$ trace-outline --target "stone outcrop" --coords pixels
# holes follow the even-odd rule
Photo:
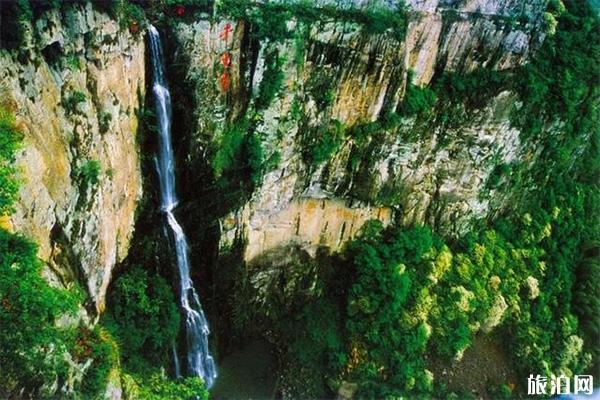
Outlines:
[[[47,263],[54,278],[66,285],[77,281],[84,287],[96,309],[101,310],[113,266],[126,256],[132,233],[136,204],[141,194],[141,172],[136,136],[138,122],[136,114],[145,88],[144,40],[121,29],[116,21],[86,3],[44,13],[26,33],[26,45],[15,51],[0,53],[0,87],[3,105],[15,113],[17,124],[24,134],[24,143],[17,160],[22,182],[19,201],[10,222],[13,228],[32,238],[39,244],[39,257]]]
[[[241,210],[233,215],[224,219],[222,224],[223,234],[222,243],[234,243],[236,239],[235,235],[241,234],[247,241],[244,256],[245,260],[251,263],[259,256],[274,249],[294,244],[314,257],[317,249],[322,246],[334,251],[339,249],[347,240],[354,237],[365,222],[372,219],[380,219],[385,226],[391,223],[392,212],[390,208],[382,207],[351,207],[337,199],[318,198],[304,198],[294,199],[281,210],[271,209],[269,199],[265,199],[263,204],[253,204],[254,209],[247,205]],[[244,231],[239,232],[238,227],[243,227]]]

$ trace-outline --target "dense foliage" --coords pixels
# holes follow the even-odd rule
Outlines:
[[[116,280],[110,294],[109,309],[105,316],[105,324],[113,333],[124,350],[123,355],[124,361],[135,367],[140,362],[139,357],[144,358],[153,363],[160,364],[170,352],[171,347],[175,342],[180,327],[180,318],[171,286],[159,275],[153,274],[138,266],[134,266]]]
[[[159,400],[166,399],[187,400],[195,396],[200,399],[208,399],[208,393],[201,378],[190,377],[176,381],[165,374],[165,367],[170,364],[172,353],[180,327],[180,315],[171,286],[156,272],[152,273],[137,265],[131,265],[125,273],[117,278],[109,290],[108,308],[101,320],[101,324],[111,333],[119,353],[117,362],[121,363],[119,372],[126,398]]]
[[[56,379],[64,381],[68,369],[63,355],[67,347],[66,332],[55,326],[55,320],[64,313],[76,311],[77,298],[66,291],[50,287],[41,276],[42,263],[37,259],[37,247],[27,239],[0,229],[0,305],[0,397],[11,398],[19,393],[23,389],[26,393],[36,396],[48,395],[50,387],[43,387]]]
[[[18,193],[18,180],[16,176],[16,169],[14,166],[14,161],[15,153],[19,147],[22,135],[16,128],[14,124],[14,117],[7,111],[0,106],[0,217],[7,214],[11,213],[14,201],[16,201]]]
[[[247,195],[251,193],[253,186],[261,182],[264,171],[268,168],[268,160],[264,160],[262,145],[254,128],[261,117],[257,113],[253,122],[244,119],[227,125],[223,131],[212,161],[213,170],[217,181],[216,183],[221,189]]]
[[[205,388],[202,379],[195,377],[188,377],[178,381],[170,379],[160,372],[153,372],[141,375],[125,375],[124,384],[124,390],[127,396],[147,400],[187,400],[192,399],[203,400],[207,400],[209,396],[208,392]]]
[[[361,238],[349,244],[337,272],[326,285],[347,285],[349,291],[336,293],[341,297],[323,295],[305,305],[291,321],[284,319],[279,326],[283,333],[304,326],[311,330],[300,339],[286,344],[296,363],[296,371],[312,371],[309,389],[300,385],[294,389],[300,393],[313,389],[312,396],[324,396],[326,380],[358,382],[361,396],[373,398],[419,394],[425,396],[444,393],[426,360],[426,354],[449,360],[460,360],[477,333],[485,334],[495,326],[506,333],[506,344],[514,350],[520,376],[527,376],[528,371],[538,371],[542,374],[578,374],[590,372],[592,357],[584,348],[584,342],[592,350],[596,347],[597,329],[589,335],[578,330],[578,315],[583,321],[592,320],[598,315],[597,286],[589,292],[573,291],[580,241],[579,232],[592,210],[581,208],[576,213],[573,203],[561,198],[562,208],[555,207],[550,215],[543,210],[535,216],[525,212],[518,220],[498,221],[497,229],[469,235],[457,244],[448,246],[427,227],[382,230],[379,223],[367,224]],[[575,295],[586,306],[573,312],[570,301]],[[593,273],[598,274],[597,264]]]

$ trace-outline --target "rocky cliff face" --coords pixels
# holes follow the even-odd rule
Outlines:
[[[440,103],[427,116],[405,117],[396,127],[370,126],[400,107],[411,75],[413,84],[425,85],[444,72],[468,73],[482,68],[501,70],[522,65],[543,39],[539,28],[545,2],[515,0],[511,2],[410,0],[407,31],[402,37],[392,33],[367,34],[355,23],[328,19],[309,25],[293,20],[287,21],[294,38],[278,42],[253,39],[248,24],[232,21],[179,23],[173,28],[171,44],[176,65],[183,66],[185,81],[175,85],[186,88],[195,110],[186,116],[194,127],[184,161],[178,169],[189,171],[212,160],[228,134],[227,127],[244,116],[255,118],[255,135],[259,140],[265,162],[263,177],[246,200],[219,217],[222,247],[244,240],[243,260],[250,262],[283,247],[296,246],[312,255],[320,245],[335,251],[356,234],[367,219],[378,218],[385,224],[397,221],[403,224],[429,223],[442,233],[459,234],[475,219],[485,218],[503,209],[512,195],[486,184],[496,167],[516,162],[534,163],[536,150],[520,142],[518,131],[509,125],[509,112],[516,97],[508,91],[493,93],[477,107]],[[135,135],[139,104],[144,87],[144,40],[120,29],[117,22],[86,4],[44,14],[27,33],[25,48],[0,54],[2,102],[13,111],[27,139],[19,157],[24,182],[19,205],[8,225],[29,235],[40,244],[40,257],[47,262],[55,278],[65,283],[78,280],[84,284],[96,308],[101,309],[113,266],[126,255],[132,230],[136,202],[141,192],[141,180]],[[253,114],[263,83],[273,79],[268,60],[274,53],[280,62],[282,85],[274,99]],[[219,89],[220,56],[227,51],[231,56],[231,81],[227,92]],[[316,159],[310,150],[332,134],[339,141],[324,159]],[[227,41],[219,37],[228,22],[234,29]],[[374,128],[366,135],[349,134],[354,127]]]
[[[30,237],[39,244],[39,256],[50,268],[48,277],[64,284],[79,281],[88,293],[92,303],[100,311],[103,307],[105,294],[114,265],[126,256],[133,227],[136,203],[141,194],[141,175],[136,136],[138,121],[136,115],[145,86],[144,41],[121,29],[115,20],[96,10],[88,3],[69,7],[63,11],[50,11],[41,16],[26,34],[26,46],[12,52],[0,52],[0,87],[3,104],[15,113],[18,125],[25,135],[24,144],[18,158],[22,182],[19,202],[15,213],[6,224]]]
[[[509,114],[516,98],[509,90],[492,93],[476,107],[450,103],[439,104],[426,116],[403,118],[399,126],[390,129],[380,126],[366,136],[343,134],[338,147],[323,160],[311,161],[306,149],[340,127],[345,130],[379,121],[388,112],[398,110],[406,90],[409,70],[415,85],[427,85],[437,73],[454,72],[465,74],[480,69],[504,70],[522,65],[543,39],[540,23],[545,1],[416,1],[410,1],[408,29],[403,39],[391,34],[366,35],[356,23],[327,21],[307,26],[292,20],[287,23],[295,38],[278,43],[250,40],[249,26],[233,21],[181,23],[174,28],[176,63],[187,65],[185,80],[195,102],[193,148],[187,162],[192,165],[225,139],[227,122],[240,117],[258,97],[262,80],[268,78],[268,54],[276,53],[282,62],[283,85],[276,98],[260,114],[255,135],[260,138],[265,159],[277,159],[246,203],[221,220],[221,244],[226,247],[239,238],[246,242],[244,260],[250,261],[276,247],[299,246],[312,253],[319,244],[335,250],[355,234],[366,219],[377,218],[388,224],[394,219],[403,224],[429,223],[445,234],[457,234],[465,230],[473,220],[489,217],[506,206],[511,193],[495,190],[487,183],[496,167],[516,162],[533,163],[535,150],[520,142],[518,130],[510,126]],[[231,54],[231,87],[225,94],[219,90],[219,58],[225,51]],[[228,22],[234,26],[233,38],[226,42],[219,37]]]

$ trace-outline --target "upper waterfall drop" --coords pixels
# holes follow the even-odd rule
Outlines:
[[[217,376],[215,364],[213,359],[209,352],[208,345],[209,328],[199,299],[190,276],[187,240],[182,228],[172,212],[178,201],[175,188],[175,174],[174,157],[171,139],[171,96],[164,75],[162,48],[158,31],[154,26],[150,25],[148,29],[151,52],[153,75],[153,90],[156,100],[156,113],[159,136],[159,152],[156,159],[156,166],[158,174],[161,198],[161,210],[165,213],[168,226],[173,235],[173,239],[180,281],[180,304],[184,318],[187,343],[187,370],[190,375],[202,377],[208,389],[212,386]]]

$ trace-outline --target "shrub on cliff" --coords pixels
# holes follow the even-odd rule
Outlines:
[[[0,106],[0,217],[9,214],[13,211],[13,203],[17,200],[19,184],[16,175],[16,169],[13,164],[15,160],[15,154],[20,145],[22,139],[22,135],[16,128],[14,124],[14,117]]]
[[[265,69],[263,78],[260,83],[258,96],[255,101],[255,106],[257,110],[261,110],[267,108],[275,98],[281,89],[282,87],[285,76],[282,70],[284,59],[279,56],[279,51],[275,48],[270,48],[265,51]]]
[[[343,143],[345,138],[345,128],[342,123],[336,120],[332,120],[329,126],[324,127],[315,128],[312,134],[308,139],[304,147],[305,149],[304,153],[305,159],[308,165],[315,167],[328,160],[339,150]]]
[[[215,176],[219,178],[224,175],[234,174],[238,173],[243,163],[241,157],[245,139],[249,126],[246,122],[235,124],[231,124],[224,130],[218,147],[216,153],[213,158],[212,165]]]
[[[87,98],[84,92],[78,91],[73,91],[67,96],[62,100],[62,104],[68,114],[75,114],[78,112],[77,108],[80,103],[86,103]]]
[[[255,129],[256,124],[261,118],[259,114],[254,113],[254,118],[251,122],[247,118],[228,124],[223,131],[217,147],[215,149],[211,164],[216,178],[216,184],[220,191],[225,192],[236,193],[236,198],[231,198],[236,205],[252,192],[252,188],[261,182],[264,174],[277,158],[272,158],[265,160],[260,135]]]
[[[413,72],[409,71],[407,75],[407,85],[403,100],[399,107],[402,114],[408,116],[413,116],[421,113],[425,113],[431,110],[435,104],[437,98],[435,91],[427,87],[420,87],[412,83],[413,76]]]
[[[102,169],[99,161],[90,159],[91,160],[86,160],[74,169],[74,176],[78,181],[80,185],[81,190],[84,191],[89,188],[93,188],[99,184],[100,180],[101,171]]]

